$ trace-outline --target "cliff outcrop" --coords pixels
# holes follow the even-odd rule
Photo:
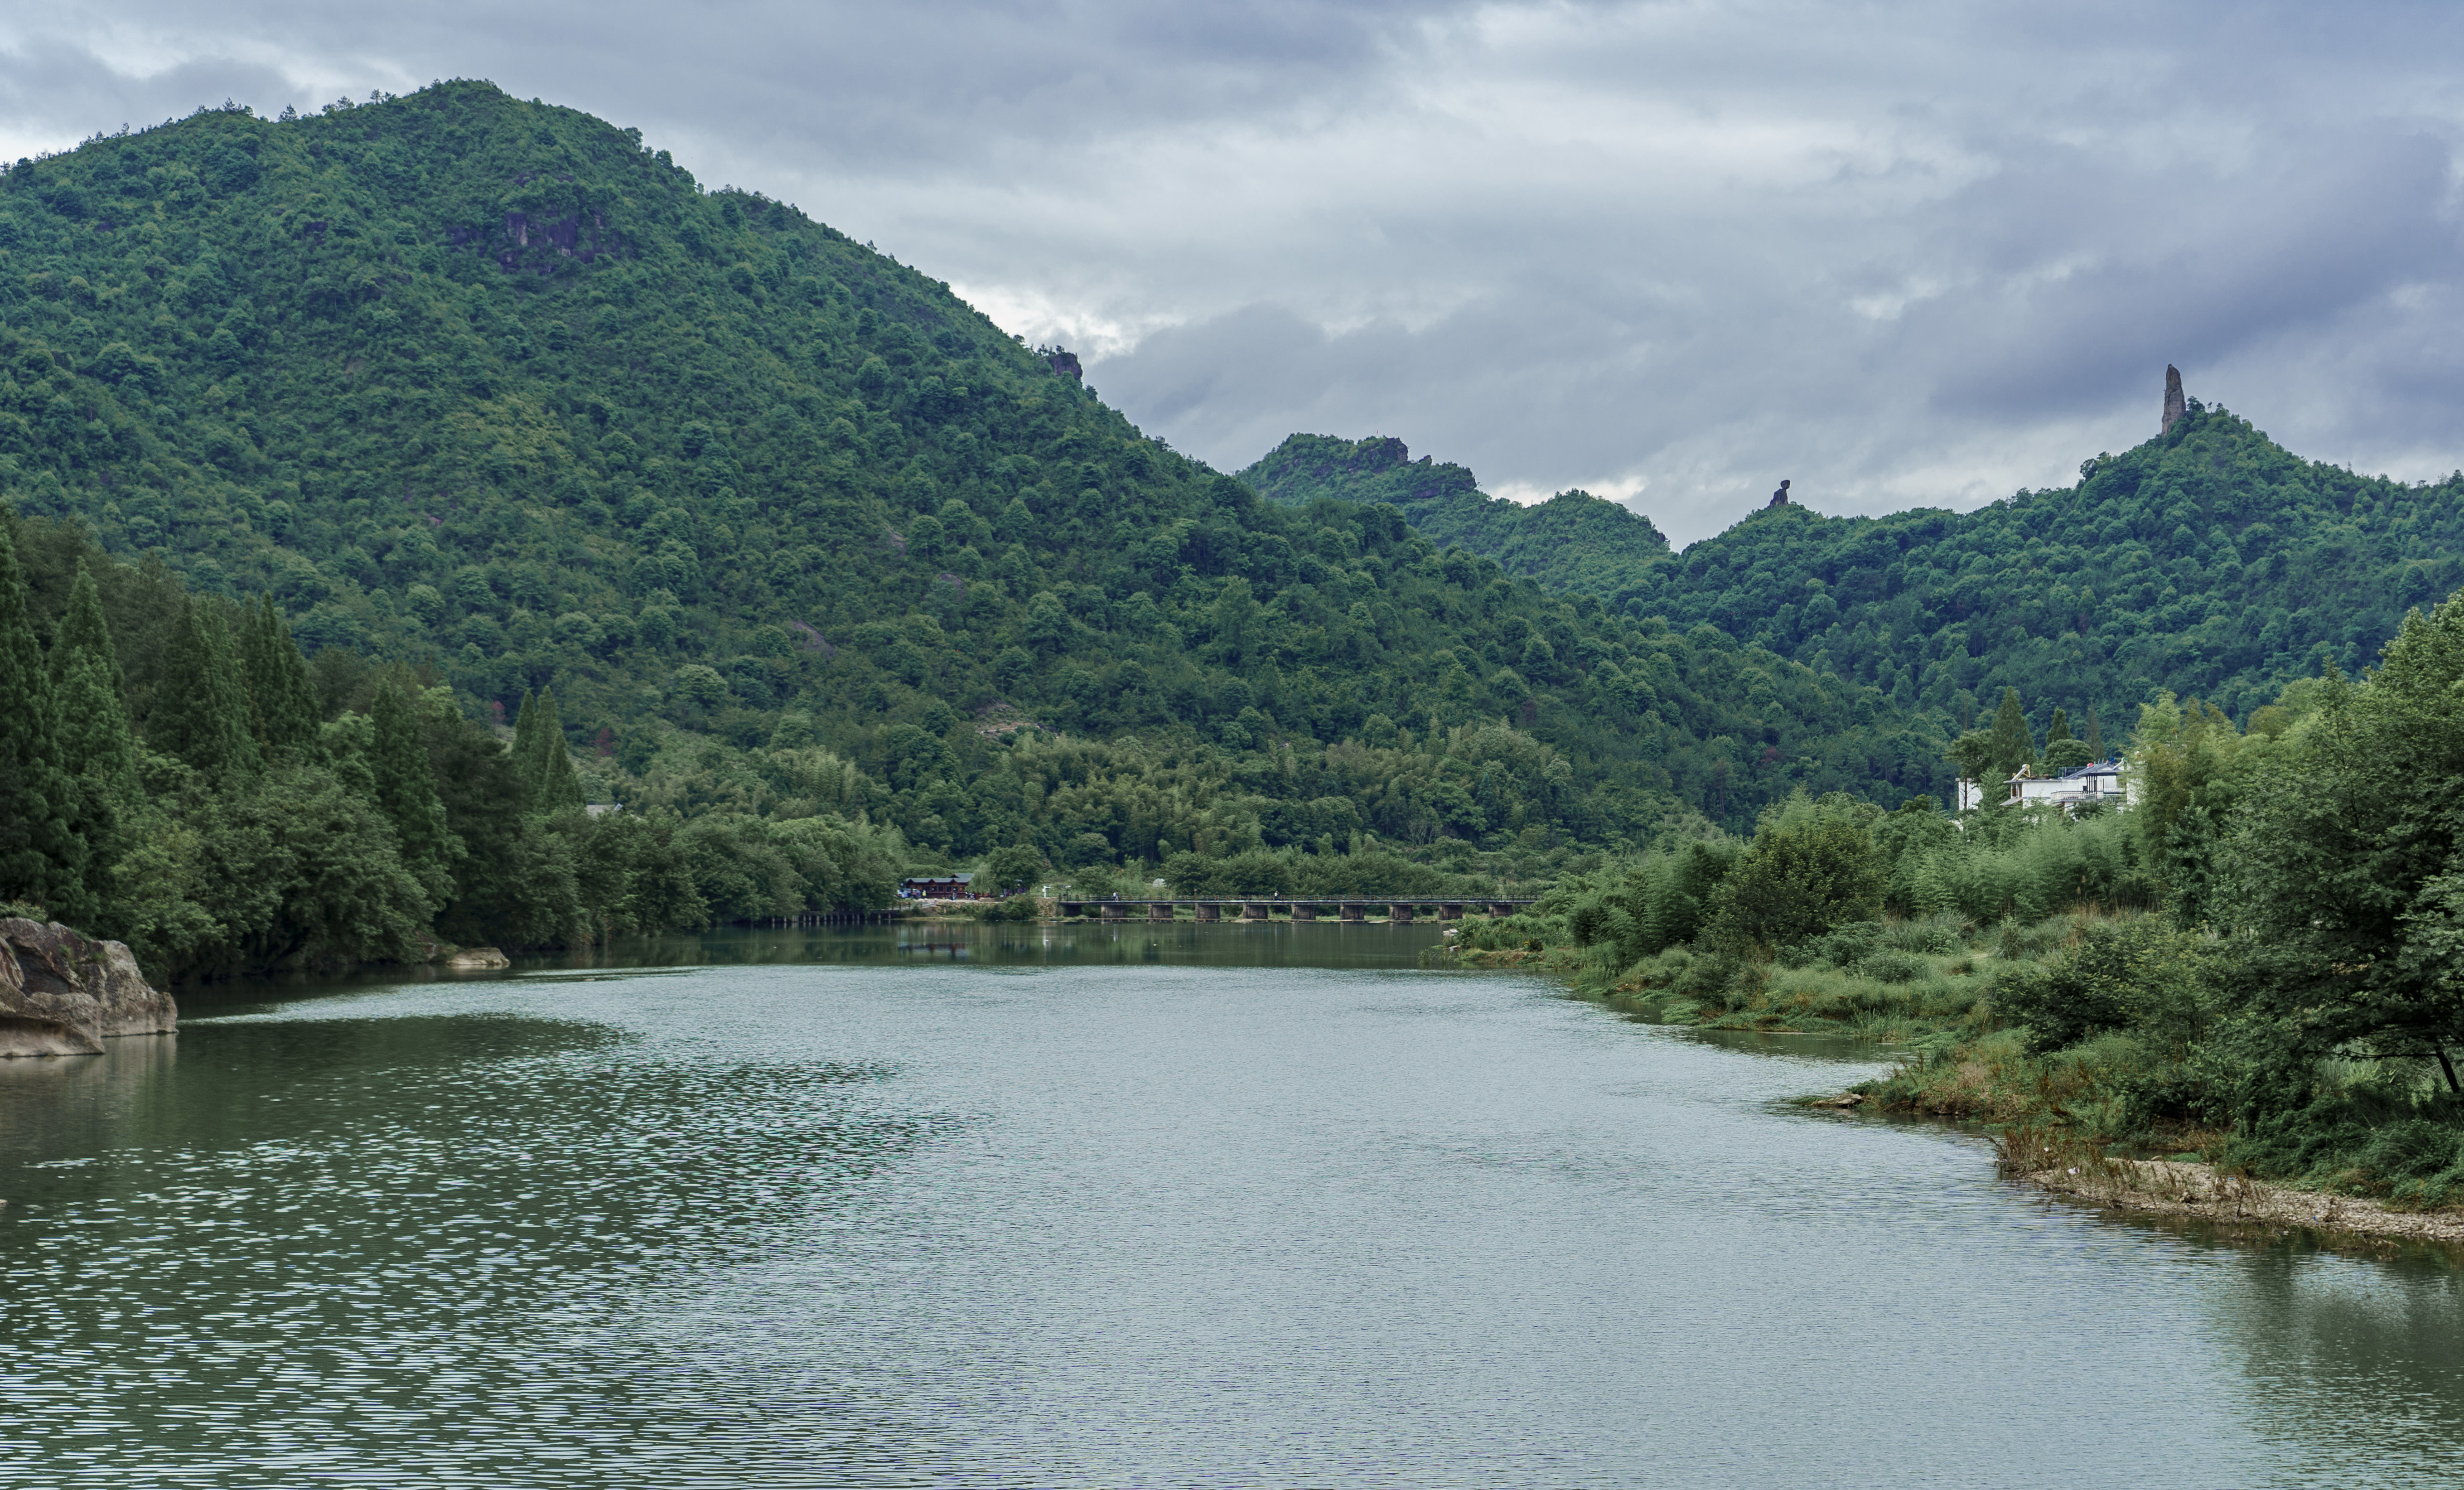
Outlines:
[[[173,997],[151,987],[123,943],[92,939],[61,924],[0,918],[0,1057],[99,1054],[104,1038],[170,1033],[176,1029],[177,1012]]]

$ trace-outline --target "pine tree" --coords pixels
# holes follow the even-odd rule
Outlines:
[[[109,875],[123,848],[121,825],[139,790],[136,743],[127,710],[122,678],[98,588],[84,562],[80,559],[67,610],[51,649],[48,663],[62,764],[78,778],[80,801],[74,827],[88,848],[85,879],[89,914],[101,916],[103,932],[113,934]]]
[[[111,689],[121,696],[124,713],[126,685],[100,600],[99,588],[84,559],[79,558],[68,608],[63,616],[50,654],[50,672],[55,683],[64,671],[66,658],[80,648],[96,655],[104,667]]]
[[[533,732],[528,763],[517,762],[523,775],[531,812],[545,814],[579,808],[583,804],[583,794],[572,763],[552,691],[542,690],[530,714]]]
[[[519,785],[524,807],[529,808],[535,797],[537,720],[536,697],[531,690],[525,690],[517,712],[509,756],[514,775]]]
[[[2066,711],[2057,706],[2049,725],[2044,743],[2048,748],[2058,740],[2069,740],[2073,737]]]
[[[28,590],[8,521],[0,518],[0,898],[40,904],[55,919],[82,920],[89,909],[83,878],[88,848],[75,831],[81,810],[81,788],[62,764],[54,693],[29,611]]]
[[[248,610],[245,629],[244,668],[259,741],[271,756],[300,750],[313,743],[318,734],[319,713],[303,656],[269,596],[261,595],[258,603]]]
[[[171,636],[147,727],[148,743],[178,757],[218,784],[254,770],[261,760],[252,725],[253,710],[228,628],[211,605],[192,599],[184,608]]]
[[[378,687],[370,710],[372,738],[368,761],[379,805],[394,829],[401,857],[428,897],[431,916],[452,899],[454,887],[451,866],[466,854],[463,843],[451,832],[435,785],[421,722],[406,678],[397,670]]]
[[[133,781],[136,765],[135,742],[125,696],[125,685],[97,584],[83,560],[79,560],[68,606],[49,654],[48,671],[55,697],[63,763],[89,779],[110,783],[117,791]]]
[[[1991,728],[1989,760],[2005,778],[2034,759],[2035,750],[2031,732],[2026,722],[2017,692],[2014,689],[2006,688]]]

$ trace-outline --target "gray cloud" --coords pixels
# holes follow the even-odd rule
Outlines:
[[[1717,531],[1788,474],[1815,505],[1843,512],[1976,501],[2064,478],[2083,456],[2151,433],[2163,363],[2304,453],[2419,476],[2464,465],[2456,193],[2458,19],[2448,8],[1876,5],[1104,3],[655,7],[621,0],[403,8],[103,2],[44,18],[0,20],[0,146],[12,155],[233,97],[268,109],[470,75],[639,126],[705,179],[764,188],[955,283],[1014,331],[1082,347],[1096,383],[1147,428],[1222,467],[1239,467],[1292,430],[1396,434],[1517,494],[1578,484],[1630,497],[1681,541]]]

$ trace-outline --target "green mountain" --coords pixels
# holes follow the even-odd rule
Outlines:
[[[2239,717],[2274,700],[2284,686],[2332,661],[2349,672],[2373,662],[2410,606],[2431,604],[2464,582],[2464,472],[2421,488],[2296,457],[2229,411],[2193,409],[2167,433],[2119,455],[2097,455],[2074,487],[2023,493],[1966,515],[1922,510],[1878,518],[1823,518],[1798,506],[1765,510],[1640,580],[1627,608],[1683,624],[1709,623],[1828,672],[1888,690],[1903,709],[1987,713],[2003,688],[2018,689],[2038,727],[2057,706],[2082,721],[2094,708],[2114,742],[2158,690],[2200,697]]]
[[[1270,501],[1298,505],[1320,498],[1393,504],[1415,528],[1441,545],[1458,545],[1497,561],[1506,572],[1558,591],[1611,595],[1633,585],[1639,572],[1673,556],[1664,537],[1650,521],[1618,504],[1573,490],[1529,507],[1483,493],[1469,469],[1422,457],[1414,463],[1403,441],[1384,436],[1352,442],[1327,436],[1295,434],[1238,476]]]
[[[1797,785],[1899,798],[1947,786],[1939,726],[1706,627],[1688,632],[1558,595],[1425,537],[1379,501],[1273,502],[1143,436],[1078,383],[1074,357],[1023,347],[930,279],[759,193],[705,189],[628,130],[470,82],[280,121],[217,110],[0,174],[0,491],[23,523],[34,631],[55,647],[83,535],[119,561],[166,565],[159,581],[106,573],[100,593],[155,598],[111,619],[132,718],[159,751],[154,656],[184,604],[267,594],[319,666],[329,726],[375,695],[332,656],[419,664],[475,728],[502,728],[539,689],[589,798],[737,825],[692,868],[713,916],[781,914],[831,897],[775,824],[835,817],[947,863],[1022,843],[1088,873],[1167,870],[1183,883],[1375,887],[1438,863],[1504,875],[1541,872],[1579,847],[1645,840],[1685,808],[1735,825]],[[551,940],[563,910],[478,913],[457,887],[444,914],[467,934]],[[429,755],[446,772],[473,747],[431,719]],[[518,900],[517,854],[495,882]]]
[[[2464,582],[2464,473],[2416,487],[2295,457],[2236,415],[2194,406],[2170,431],[2121,455],[2099,454],[2074,487],[2023,493],[1969,514],[1921,509],[1880,517],[1824,517],[1800,505],[1763,509],[1672,560],[1641,548],[1609,522],[1553,530],[1564,551],[1540,567],[1511,515],[1491,520],[1467,471],[1391,460],[1328,457],[1365,447],[1298,435],[1244,475],[1266,491],[1408,483],[1422,471],[1430,495],[1407,511],[1423,533],[1530,571],[1551,588],[1603,596],[1614,612],[1687,627],[1705,624],[1836,677],[1886,690],[1902,710],[1962,719],[1988,713],[2005,687],[2018,690],[2039,731],[2058,707],[2080,728],[2093,712],[2113,745],[2159,690],[2202,698],[2242,717],[2329,660],[2350,672],[2371,662],[2410,606],[2429,604]]]

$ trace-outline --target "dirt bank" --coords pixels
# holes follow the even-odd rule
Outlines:
[[[2183,1216],[2218,1222],[2276,1226],[2379,1238],[2464,1244],[2464,1210],[2401,1210],[2374,1200],[2292,1188],[2223,1173],[2207,1164],[2170,1160],[2088,1159],[2035,1169],[2011,1160],[2006,1151],[2005,1173],[2057,1194],[2137,1213]]]

